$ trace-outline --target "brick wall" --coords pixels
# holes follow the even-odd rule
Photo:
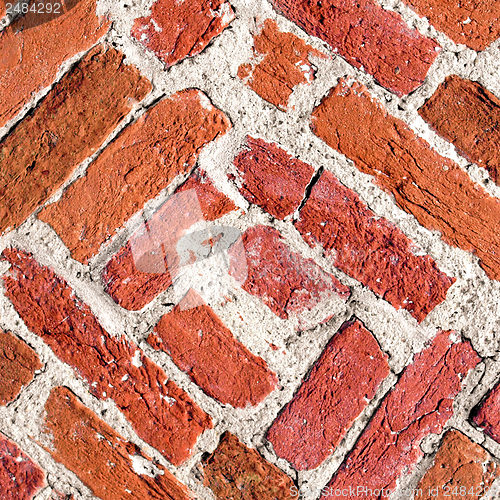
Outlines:
[[[236,499],[253,500],[341,498],[447,499],[500,497],[500,174],[500,10],[495,0],[477,0],[459,4],[434,0],[159,0],[132,2],[110,0],[61,2],[60,12],[49,15],[33,10],[13,18],[0,0],[0,455],[0,499]]]

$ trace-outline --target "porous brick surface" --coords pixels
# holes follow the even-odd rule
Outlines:
[[[170,499],[174,500],[379,499],[500,499],[500,186],[499,182],[500,100],[500,3],[490,0],[173,0],[79,0],[31,2],[14,8],[0,2],[0,500]]]
[[[432,466],[425,474],[418,486],[422,491],[421,497],[426,499],[435,498],[474,498],[481,497],[490,487],[492,483],[500,473],[499,466],[487,451],[460,432],[452,429],[446,433],[436,455]]]

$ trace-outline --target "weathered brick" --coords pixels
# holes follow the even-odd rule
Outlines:
[[[210,417],[197,406],[184,391],[171,381],[161,369],[142,353],[139,348],[124,337],[114,337],[103,329],[88,306],[80,301],[65,281],[57,277],[53,271],[37,263],[32,256],[22,251],[7,249],[1,254],[11,265],[10,274],[4,277],[6,294],[29,329],[41,337],[52,349],[57,357],[74,368],[77,374],[88,382],[90,392],[99,399],[111,398],[129,421],[139,436],[157,449],[174,464],[180,464],[189,456],[199,434],[212,425]]]
[[[450,0],[402,0],[407,4],[414,8],[419,15],[426,17],[436,29],[443,32],[458,44],[463,44],[477,51],[481,51],[500,36],[500,3],[495,0],[468,0],[461,2],[457,2]]]
[[[398,478],[404,470],[411,471],[423,454],[420,445],[422,439],[430,433],[439,434],[453,413],[453,401],[461,388],[461,380],[480,360],[468,342],[453,343],[450,337],[450,332],[439,332],[430,346],[415,356],[413,363],[404,370],[396,385],[389,393],[382,402],[349,455],[330,481],[322,498],[346,498],[335,494],[336,490],[362,485],[369,492],[363,497],[372,499],[380,498],[380,495],[370,494],[369,490],[394,490]]]
[[[275,228],[264,226],[256,226],[245,231],[242,238],[247,262],[247,276],[242,286],[245,291],[259,298],[279,317],[285,319],[295,316],[298,320],[298,326],[307,328],[312,326],[306,318],[306,313],[314,309],[324,301],[335,298],[341,301],[346,301],[350,294],[350,290],[332,275],[324,271],[311,259],[306,259],[299,254],[291,251],[282,238],[279,232]],[[326,321],[332,317],[332,313],[326,311],[319,317],[314,318],[315,324]],[[231,260],[230,273],[237,277],[239,272],[232,264],[238,260],[235,258]]]
[[[110,47],[100,46],[94,49],[67,74],[54,87],[32,114],[22,121],[0,145],[0,232],[20,224],[39,206],[45,202],[67,179],[80,162],[95,152],[125,115],[131,110],[134,101],[142,99],[150,89],[150,84],[134,67],[123,65],[123,54]]]
[[[80,0],[68,12],[48,22],[38,24],[40,14],[31,12],[20,18],[0,33],[0,98],[0,127],[17,114],[34,93],[38,92],[52,83],[62,62],[82,51],[88,50],[108,31],[109,23],[106,19],[96,16],[96,0]],[[109,83],[114,77],[110,76]]]
[[[267,432],[267,438],[272,444],[277,455],[287,460],[298,470],[314,469],[319,465],[332,453],[354,421],[360,414],[374,395],[381,382],[389,373],[387,357],[381,350],[372,334],[359,321],[355,320],[344,324],[328,344],[307,378]]]
[[[155,273],[142,271],[137,268],[130,240],[110,259],[105,268],[102,275],[106,290],[116,303],[129,310],[137,310],[141,309],[159,294],[169,288],[172,283],[171,275],[164,258],[162,257],[163,266]],[[175,193],[179,193],[194,190],[203,218],[208,221],[216,220],[236,208],[233,202],[217,189],[203,171],[195,171]],[[179,233],[196,221],[189,216],[189,210],[177,210],[180,220],[172,221],[173,218],[165,214],[169,206],[168,203],[158,211],[147,224],[159,227],[163,218],[168,219],[168,227],[169,239],[177,239]],[[176,222],[180,222],[180,226],[176,229]],[[161,239],[157,234],[157,240]],[[177,203],[175,198],[173,203]]]
[[[407,309],[420,323],[433,308],[444,300],[448,289],[455,280],[440,272],[430,255],[417,255],[418,249],[396,226],[372,212],[361,200],[357,194],[344,186],[329,172],[325,172],[314,186],[309,197],[300,212],[300,216],[295,225],[307,243],[313,247],[320,244],[324,249],[325,255],[333,260],[334,265],[359,281],[396,308]]]
[[[423,492],[418,496],[423,500],[437,499],[442,500],[449,498],[454,500],[463,499],[470,500],[481,498],[488,490],[495,478],[500,475],[500,468],[486,451],[459,431],[451,430],[446,433],[432,465],[419,483],[418,488]]]
[[[8,500],[31,500],[45,484],[44,474],[40,467],[13,442],[0,433],[0,491],[3,499]]]
[[[151,6],[151,16],[136,19],[132,31],[132,36],[154,53],[169,67],[187,57],[193,56],[199,53],[217,36],[228,26],[235,16],[230,3],[226,0],[192,0],[188,2],[180,2],[176,0],[158,0]]]
[[[306,187],[310,182],[314,172],[313,167],[289,155],[275,144],[251,137],[247,137],[245,148],[234,158],[234,164],[238,172],[237,180],[241,194],[251,203],[256,204],[278,219],[282,220],[287,216],[292,214],[299,206],[305,194]]]
[[[237,437],[226,431],[221,437],[219,444],[215,451],[203,460],[202,465],[205,484],[213,491],[217,499],[222,500],[232,499],[251,500],[279,500],[297,498],[292,494],[294,485],[291,479],[278,468],[264,459],[256,450],[249,448],[239,441]]]
[[[212,106],[205,95],[198,90],[190,89],[179,92],[155,105],[121,133],[87,169],[86,175],[72,184],[59,201],[45,208],[39,215],[40,219],[50,224],[56,231],[70,250],[73,258],[85,263],[98,251],[102,243],[115,234],[116,230],[148,201],[158,195],[178,175],[188,173],[194,166],[201,148],[221,134],[225,133],[230,126],[230,122],[224,114]]]
[[[163,316],[147,340],[152,346],[167,352],[177,366],[188,374],[193,381],[207,394],[222,403],[239,408],[260,403],[276,386],[277,377],[268,367],[263,359],[253,354],[242,344],[235,339],[230,331],[222,322],[208,305],[204,304],[194,308],[184,309],[178,304],[171,312]]]
[[[500,443],[500,383],[498,383],[494,389],[493,388],[486,398],[481,404],[475,413],[473,419],[476,424],[482,428],[491,438]]]
[[[10,333],[5,333],[0,330],[0,406],[5,405],[15,399],[25,385],[27,385],[33,378],[35,371],[41,369],[42,365],[37,355],[26,343]]]
[[[197,197],[201,210],[204,219],[208,221],[213,221],[236,209],[236,207],[230,199],[216,188],[212,181],[204,171],[197,169],[187,179],[174,193],[184,192],[193,189]]]
[[[458,151],[471,161],[488,170],[493,181],[500,185],[500,152],[498,146],[500,142],[500,100],[485,88],[478,83],[452,75],[447,77],[434,93],[419,110],[419,114],[443,137],[454,144]]]
[[[91,490],[95,495],[104,500],[114,500],[118,498],[144,498],[162,500],[186,500],[193,498],[185,486],[178,481],[168,470],[143,453],[137,445],[126,440],[81,403],[81,402],[68,388],[59,386],[52,390],[45,405],[45,421],[44,432],[50,437],[51,443],[48,450],[54,458],[76,474]]]
[[[410,92],[422,84],[431,65],[437,55],[439,47],[434,41],[420,34],[417,30],[409,28],[398,14],[385,10],[373,0],[272,0],[273,4],[288,18],[296,23],[308,33],[323,40],[351,64],[371,74],[383,86],[401,96]]]
[[[352,159],[359,170],[372,175],[383,189],[393,194],[398,205],[411,214],[426,228],[440,231],[445,242],[475,254],[479,257],[481,266],[490,278],[500,279],[500,201],[490,195],[480,186],[472,181],[466,172],[452,161],[441,156],[430,147],[428,143],[416,135],[404,122],[389,115],[380,103],[373,99],[366,88],[358,83],[349,84],[343,79],[313,112],[312,125],[313,131],[329,145]]]
[[[282,110],[287,111],[289,98],[297,85],[311,82],[315,77],[315,69],[310,60],[310,56],[325,57],[325,55],[312,47],[293,34],[279,31],[277,24],[268,18],[261,27],[260,32],[254,35],[253,57],[251,61],[240,66],[238,70],[238,76],[262,98]]]

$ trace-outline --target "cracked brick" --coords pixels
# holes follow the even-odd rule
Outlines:
[[[257,405],[276,387],[277,377],[268,367],[263,359],[253,354],[242,344],[236,340],[231,332],[222,322],[208,305],[203,304],[193,308],[182,308],[182,302],[170,312],[163,316],[147,340],[152,346],[167,352],[177,366],[186,373],[206,394],[222,403],[238,408],[244,408],[248,405]]]
[[[177,466],[189,457],[198,436],[206,429],[211,428],[211,418],[197,406],[185,392],[166,376],[162,369],[155,364],[135,345],[122,336],[114,337],[103,329],[88,306],[78,299],[71,288],[50,269],[37,263],[31,255],[19,250],[7,249],[2,252],[2,258],[11,264],[10,274],[3,277],[7,296],[28,328],[43,339],[59,359],[73,367],[77,374],[88,382],[90,392],[96,397],[103,400],[110,398],[123,413],[139,436],[155,448]]]
[[[437,55],[440,47],[432,40],[422,35],[416,30],[409,27],[397,13],[386,10],[372,0],[272,0],[273,5],[283,13],[287,18],[296,23],[310,35],[320,38],[349,63],[372,75],[383,86],[400,96],[407,94],[422,84],[430,67]]]
[[[13,442],[0,433],[0,489],[3,499],[8,500],[31,500],[41,489],[45,484],[45,480],[44,473],[40,467]]]
[[[480,405],[474,415],[473,420],[477,425],[483,429],[486,434],[499,443],[500,443],[500,383],[498,383],[490,392],[485,399]]]
[[[18,19],[0,33],[0,98],[0,127],[17,114],[32,95],[42,90],[53,82],[62,63],[80,52],[88,50],[108,31],[110,24],[105,18],[96,16],[96,0],[81,0],[64,14],[48,22],[36,25],[40,14],[30,12]],[[64,9],[69,2],[61,1]],[[112,82],[113,76],[107,82]]]
[[[141,76],[135,67],[123,64],[123,54],[110,47],[102,45],[93,49],[68,73],[55,85],[34,111],[13,130],[0,144],[0,233],[9,227],[18,226],[36,209],[50,198],[70,176],[76,167],[86,158],[95,152],[117,125],[132,108],[134,103],[144,98],[151,88],[149,81]]]
[[[371,96],[366,87],[356,82],[350,84],[344,79],[338,84],[314,111],[312,117],[312,128],[315,134],[333,148],[350,158],[361,172],[372,175],[380,187],[393,195],[397,204],[413,216],[427,229],[440,231],[444,242],[473,253],[479,258],[481,266],[489,277],[496,280],[500,279],[500,200],[491,196],[454,162],[441,156],[430,147],[428,143],[414,133],[404,122],[389,115],[382,105]]]
[[[150,16],[139,18],[135,20],[131,33],[133,37],[150,50],[169,67],[186,58],[194,56],[200,52],[231,23],[235,16],[231,4],[225,0],[191,0],[187,2],[180,2],[176,0],[158,0],[152,4]]]
[[[50,445],[47,449],[53,458],[75,473],[96,496],[104,500],[114,500],[118,498],[144,498],[160,500],[187,500],[193,498],[192,494],[164,467],[154,462],[134,443],[127,441],[84,405],[68,388],[60,386],[53,388],[45,404],[44,432],[50,439]]]
[[[419,110],[419,114],[427,121],[436,132],[454,145],[461,154],[471,161],[486,169],[495,183],[500,186],[500,153],[498,147],[500,140],[500,99],[478,83],[461,78],[456,75],[451,75],[446,78],[432,95]]]
[[[324,322],[331,318],[333,313],[328,309],[311,319],[307,318],[307,313],[313,311],[324,302],[334,299],[340,303],[345,302],[350,295],[350,289],[344,285],[334,276],[326,272],[311,259],[306,259],[299,254],[291,251],[277,230],[267,226],[256,226],[245,231],[242,237],[247,265],[247,275],[242,285],[243,290],[261,299],[265,305],[279,317],[283,319],[297,318],[299,328],[308,328]],[[236,279],[239,275],[239,270],[232,265],[239,260],[235,258],[231,261],[230,272]],[[232,248],[230,254],[234,253]]]
[[[21,391],[23,387],[32,381],[35,371],[41,369],[43,366],[34,350],[29,347],[26,343],[9,332],[2,332],[0,329],[0,407],[14,400]]]
[[[419,497],[423,500],[430,500],[434,498],[441,500],[449,498],[455,500],[462,499],[471,500],[483,497],[490,487],[492,483],[500,474],[500,468],[488,452],[457,430],[450,430],[445,435],[431,467],[426,472],[418,486],[422,493]]]
[[[359,321],[359,319],[345,324],[330,341],[291,401],[285,407],[269,429],[266,437],[272,444],[277,455],[287,460],[298,470],[306,470],[316,468],[333,452],[352,424],[373,397],[380,384],[389,373],[387,355],[382,352],[375,338]]]
[[[402,0],[411,7],[421,16],[427,18],[430,24],[447,35],[457,44],[463,44],[476,51],[481,51],[500,36],[500,3],[496,0],[469,0],[458,2],[450,0]]]
[[[201,148],[230,129],[230,122],[224,114],[213,106],[203,93],[193,88],[179,92],[153,106],[122,132],[87,169],[86,175],[73,183],[65,192],[60,200],[42,210],[39,215],[40,219],[50,224],[70,250],[73,258],[85,263],[98,252],[101,245],[115,234],[117,229],[135,213],[142,209],[145,203],[156,196],[178,176],[190,173],[196,162]]]
[[[259,206],[275,217],[281,220],[290,215],[298,208],[305,194],[306,189],[314,173],[313,167],[289,155],[275,144],[247,136],[244,149],[235,158],[233,162],[238,172],[237,177],[234,177],[239,185],[239,191],[249,202]]]
[[[238,75],[247,85],[266,101],[274,105],[283,111],[287,110],[289,99],[296,85],[309,83],[314,80],[316,71],[310,60],[310,56],[327,57],[322,53],[315,49],[293,34],[279,31],[277,24],[273,20],[267,19],[260,28],[260,32],[254,35],[253,57],[250,62],[239,66]]]
[[[212,490],[218,500],[236,499],[247,500],[282,500],[296,498],[293,494],[294,483],[286,474],[277,467],[267,461],[255,450],[244,445],[238,438],[229,432],[225,432],[221,437],[219,444],[215,451],[202,461],[202,468],[204,479],[204,484]]]
[[[335,266],[362,283],[397,309],[403,308],[409,311],[420,323],[431,310],[444,300],[448,289],[455,281],[437,268],[436,264],[429,255],[419,255],[419,248],[394,225],[371,211],[355,192],[345,187],[329,172],[324,172],[312,189],[309,197],[300,211],[300,217],[294,224],[307,243],[313,247],[322,246],[325,256],[331,259]]]
[[[439,434],[453,413],[453,403],[455,396],[461,391],[461,381],[481,360],[468,342],[453,342],[451,332],[443,331],[437,334],[430,346],[415,356],[413,363],[405,368],[395,386],[384,399],[355,445],[326,488],[322,498],[340,498],[334,491],[361,485],[369,492],[364,496],[371,499],[380,498],[380,495],[370,494],[369,490],[394,490],[398,478],[404,470],[411,472],[415,464],[423,455],[420,445],[424,437],[431,433]]]

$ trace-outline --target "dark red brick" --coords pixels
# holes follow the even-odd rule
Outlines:
[[[161,500],[187,500],[193,497],[184,486],[165,468],[143,453],[138,446],[126,440],[81,403],[79,399],[67,387],[56,387],[51,392],[45,406],[45,431],[52,441],[48,450],[53,458],[75,473],[91,490],[95,495],[104,500],[115,500],[119,498],[143,498]]]
[[[324,140],[328,145],[349,157],[362,172],[373,175],[381,188],[393,194],[398,205],[416,218],[424,227],[441,232],[443,240],[447,243],[473,253],[479,257],[481,266],[490,278],[500,280],[500,201],[490,195],[480,186],[472,181],[466,172],[452,161],[441,156],[411,130],[404,122],[389,115],[382,105],[375,100],[364,86],[358,83],[349,84],[343,79],[313,112],[312,125],[314,133]]]
[[[445,33],[457,44],[463,44],[477,51],[483,50],[500,36],[500,3],[495,0],[467,0],[459,2],[451,0],[402,0],[412,7],[420,15],[427,18],[436,29]]]
[[[381,382],[389,373],[387,358],[372,335],[358,320],[345,324],[328,344],[308,376],[292,399],[280,414],[267,433],[267,438],[272,444],[277,455],[287,460],[298,470],[313,469],[320,465],[335,449],[353,422],[360,414],[374,395]]]
[[[500,443],[500,383],[498,383],[495,388],[491,390],[484,401],[479,407],[473,418],[474,422],[484,430],[491,438]]]
[[[359,486],[367,488],[368,493],[363,497],[370,499],[380,498],[380,495],[370,494],[369,490],[394,490],[398,478],[404,470],[411,472],[415,464],[423,455],[420,445],[422,439],[430,433],[439,434],[453,413],[453,401],[461,388],[461,380],[480,360],[468,342],[453,343],[450,337],[450,332],[440,332],[426,349],[415,356],[413,363],[406,368],[395,386],[384,399],[346,459],[328,485],[322,498],[357,498],[352,495],[344,496],[335,494],[335,490],[341,490],[351,487],[355,489]]]
[[[234,164],[238,172],[237,182],[241,193],[250,203],[256,204],[278,219],[282,220],[287,216],[292,214],[299,206],[305,195],[305,191],[314,173],[314,169],[309,165],[289,155],[275,144],[247,136],[246,147],[234,158]]]
[[[500,185],[500,152],[498,146],[500,142],[500,100],[494,95],[478,83],[452,75],[447,77],[434,93],[419,110],[419,114],[443,137],[454,144],[458,151],[471,161],[488,170],[493,181]]]
[[[45,484],[44,474],[40,467],[15,444],[0,433],[0,490],[3,500],[31,500],[40,490]]]
[[[231,124],[224,114],[212,106],[204,94],[194,89],[189,89],[177,93],[155,105],[121,133],[88,168],[85,176],[79,179],[68,188],[60,200],[42,210],[39,217],[53,227],[70,250],[73,258],[85,263],[98,252],[101,245],[115,234],[116,230],[151,199],[158,195],[162,189],[166,188],[176,176],[187,173],[194,167],[201,148],[228,130]]]
[[[57,83],[33,113],[20,123],[6,139],[0,143],[0,234],[7,228],[19,225],[38,207],[54,194],[83,160],[95,152],[121,120],[132,108],[133,103],[143,98],[150,90],[150,83],[133,67],[123,64],[123,54],[108,46],[99,46],[93,50]]]
[[[384,9],[373,0],[272,0],[273,5],[277,8],[288,18],[297,24],[309,34],[320,38],[328,44],[348,62],[370,74],[383,86],[401,96],[410,92],[422,84],[431,65],[437,55],[439,47],[434,41],[422,35],[416,29],[410,29],[398,14]]]
[[[158,261],[157,272],[147,272],[138,268],[135,261],[137,257],[129,240],[110,260],[103,271],[103,280],[107,291],[116,303],[129,310],[139,310],[154,299],[158,294],[166,290],[172,283],[171,275],[168,268],[168,263],[163,252],[162,257],[152,257],[151,260]],[[200,215],[205,220],[212,221],[217,219],[236,208],[232,201],[214,187],[212,182],[204,172],[195,171],[175,193],[190,191],[196,195],[196,199],[199,203]],[[156,239],[159,244],[162,235],[166,235],[163,244],[167,241],[177,241],[181,234],[197,221],[190,212],[188,208],[181,210],[175,206],[181,202],[178,197],[172,197],[172,206],[169,201],[145,224],[149,228],[154,227],[157,234]],[[174,208],[177,217],[169,214]],[[166,225],[161,221],[168,220]],[[156,247],[151,251],[157,251]]]
[[[0,330],[0,406],[5,405],[15,399],[20,392],[33,378],[35,371],[41,369],[42,365],[36,353],[24,342],[9,332],[5,333]]]
[[[372,212],[355,192],[345,187],[329,172],[325,172],[314,186],[309,197],[300,212],[300,217],[295,225],[307,243],[313,247],[321,244],[327,257],[331,258],[335,266],[359,281],[396,308],[403,308],[409,311],[418,321],[422,321],[433,308],[444,300],[448,289],[455,280],[440,272],[430,255],[420,256],[415,253],[419,250],[396,226]]]
[[[299,254],[291,251],[275,228],[264,226],[257,226],[247,230],[243,235],[243,242],[247,264],[247,276],[242,286],[245,291],[260,298],[276,315],[283,319],[295,316],[298,320],[298,327],[311,327],[304,314],[313,310],[323,302],[336,297],[341,301],[346,301],[350,294],[350,290],[331,274],[325,272],[311,259],[306,259]],[[315,317],[315,324],[325,322],[333,316],[327,311],[320,317]],[[232,265],[237,262],[236,257],[231,260],[230,272],[237,278],[238,270]],[[233,248],[229,253],[233,255]]]
[[[132,31],[132,36],[154,53],[169,67],[187,57],[193,56],[199,53],[217,36],[227,27],[234,18],[234,12],[229,2],[225,0],[191,0],[187,2],[175,0],[158,0],[151,6],[151,16],[136,19]]]
[[[96,0],[83,0],[76,2],[60,0],[66,9],[66,4],[75,4],[66,13],[50,21],[39,24],[40,13],[30,13],[20,18],[0,33],[0,99],[0,127],[17,114],[34,93],[38,92],[52,83],[61,64],[78,53],[90,49],[108,30],[110,23],[104,18],[96,16]],[[112,82],[114,77],[110,76],[108,83]]]
[[[490,487],[492,483],[500,474],[500,468],[490,455],[480,446],[472,441],[459,431],[451,430],[446,433],[432,465],[419,483],[418,488],[423,492],[418,496],[423,500],[437,499],[441,500],[450,499],[457,500],[461,499],[472,500],[483,497]]]
[[[80,301],[65,281],[57,277],[53,271],[37,263],[32,256],[22,251],[7,249],[1,254],[11,265],[10,274],[3,277],[7,296],[29,329],[41,337],[52,349],[57,357],[74,368],[77,374],[88,382],[90,392],[99,399],[111,398],[129,421],[139,436],[157,449],[174,464],[179,464],[189,457],[198,436],[212,425],[210,417],[197,406],[184,391],[171,381],[161,369],[142,353],[139,348],[124,337],[114,337],[103,329],[88,306]]]
[[[179,304],[169,313],[163,316],[147,340],[151,345],[168,353],[176,365],[188,374],[193,381],[207,394],[224,404],[228,404],[238,408],[244,408],[248,405],[257,405],[276,387],[277,377],[268,367],[263,359],[253,354],[242,344],[235,339],[230,331],[216,315],[212,309],[206,305],[185,309]]]
[[[318,51],[293,34],[279,31],[277,24],[272,19],[267,19],[260,28],[260,32],[254,35],[253,57],[251,61],[240,66],[238,70],[238,76],[261,97],[283,111],[287,110],[289,98],[297,85],[311,82],[315,77],[315,69],[309,60],[310,56],[325,57],[323,53]]]
[[[218,500],[238,499],[245,500],[280,500],[296,498],[293,494],[294,485],[291,479],[278,468],[264,459],[256,450],[249,448],[239,441],[237,437],[226,431],[222,436],[216,450],[202,461],[204,484],[212,490]]]

